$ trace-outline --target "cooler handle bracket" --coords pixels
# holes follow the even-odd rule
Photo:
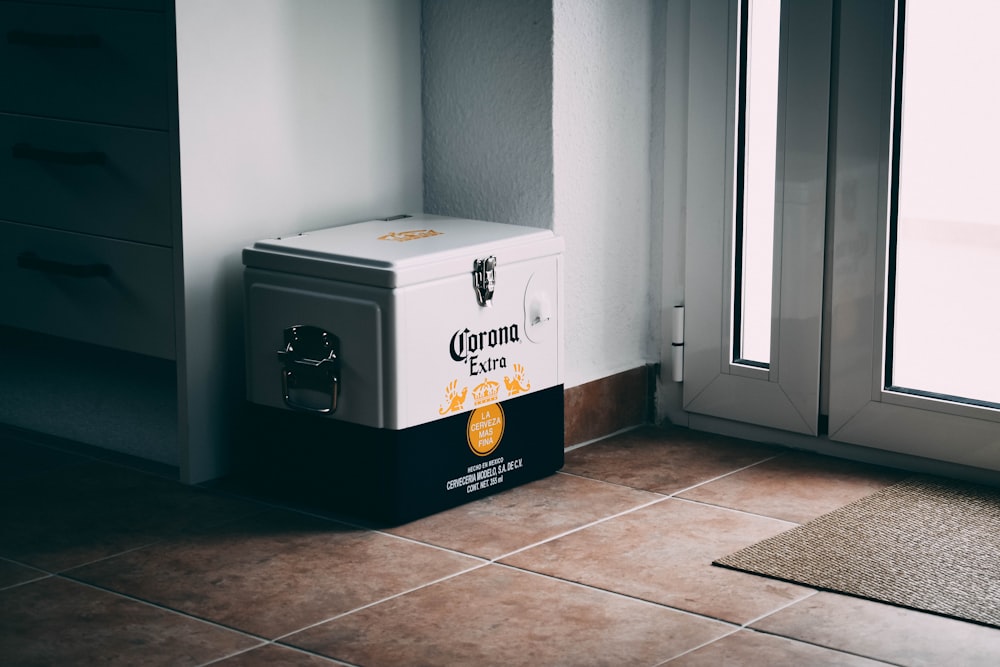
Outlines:
[[[494,294],[496,283],[496,256],[490,256],[482,259],[475,259],[473,269],[474,285],[479,305],[483,307],[491,307]]]
[[[285,348],[276,353],[282,365],[281,374],[283,399],[286,405],[294,409],[323,414],[330,414],[336,411],[339,399],[340,379],[339,341],[336,336],[321,328],[309,325],[298,325],[283,329]],[[319,406],[307,404],[293,397],[293,393],[301,390],[308,390],[330,396],[328,403]]]

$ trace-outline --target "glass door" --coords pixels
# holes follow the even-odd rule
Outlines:
[[[689,4],[689,38],[688,127],[685,340],[683,402],[687,412],[813,435],[818,432],[818,411],[827,174],[827,150],[832,1],[792,2],[777,0],[699,0]]]
[[[833,191],[833,250],[829,438],[988,469],[1000,469],[1000,357],[993,349],[1000,335],[996,292],[1000,282],[1000,210],[992,200],[1000,177],[1000,126],[995,119],[1000,97],[1000,47],[991,33],[1000,18],[1000,5],[990,0],[899,0],[895,3],[843,2],[839,25],[840,54]]]
[[[991,33],[1000,20],[1000,3],[991,0],[849,0],[807,2],[771,0],[692,0],[689,4],[689,49],[685,245],[685,336],[683,406],[695,428],[767,427],[766,435],[810,436],[991,470],[1000,470],[1000,355],[994,350],[1000,331],[1000,207],[992,201],[1000,179],[1000,44]]]
[[[886,384],[895,391],[1000,408],[1000,356],[992,350],[1000,340],[1000,214],[995,197],[1000,181],[1000,126],[996,112],[1000,103],[1000,47],[990,26],[1000,25],[1000,4],[992,0],[957,0],[946,7],[939,2],[911,0],[897,13],[897,44],[903,56],[897,83],[894,143],[897,157],[892,178],[896,184],[889,214],[890,233]]]

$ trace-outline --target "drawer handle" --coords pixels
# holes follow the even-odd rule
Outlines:
[[[17,264],[19,268],[57,275],[61,275],[80,278],[107,277],[111,276],[111,267],[107,264],[102,263],[88,264],[75,264],[40,258],[36,253],[28,251],[20,254],[17,259]]]
[[[30,32],[18,30],[7,31],[7,42],[12,45],[53,48],[99,48],[102,43],[101,35],[92,34],[59,34]]]
[[[11,147],[11,154],[14,159],[30,160],[70,165],[104,165],[108,156],[102,151],[87,151],[77,152],[50,150],[38,148],[26,143],[19,143]]]

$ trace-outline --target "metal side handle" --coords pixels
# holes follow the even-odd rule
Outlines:
[[[284,330],[285,349],[276,352],[282,365],[281,376],[283,399],[286,405],[294,409],[322,414],[331,414],[337,410],[340,390],[340,360],[338,356],[339,342],[336,336],[318,327],[307,325],[297,325]],[[310,405],[295,398],[294,393],[300,390],[319,392],[329,397],[328,403],[323,406]]]

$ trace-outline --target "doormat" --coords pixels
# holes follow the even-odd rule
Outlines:
[[[715,565],[762,575],[823,590],[855,596],[975,622],[1000,627],[1000,489],[929,477],[912,477],[795,528],[715,561]]]

